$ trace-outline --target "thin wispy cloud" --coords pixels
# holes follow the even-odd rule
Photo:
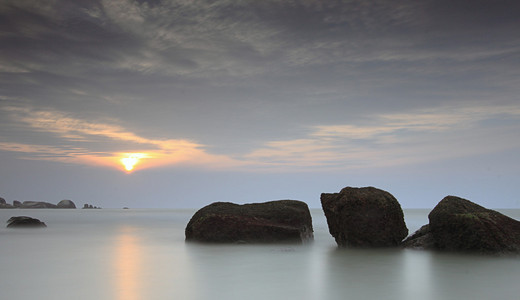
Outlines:
[[[343,124],[339,125],[324,125],[312,126],[307,138],[267,142],[264,146],[247,155],[249,159],[298,168],[319,167],[326,169],[373,168],[392,166],[399,166],[494,152],[520,147],[520,141],[512,142],[516,134],[517,127],[490,126],[484,130],[479,126],[481,122],[494,122],[507,119],[517,122],[520,118],[520,106],[486,106],[466,108],[446,107],[441,109],[413,112],[415,113],[376,115],[364,125]]]
[[[31,127],[36,132],[49,134],[64,146],[39,145],[10,142],[0,143],[0,150],[21,153],[33,159],[41,159],[83,164],[96,164],[119,167],[121,157],[135,152],[146,153],[141,167],[166,167],[182,164],[212,168],[285,171],[343,169],[405,165],[497,151],[520,146],[520,142],[510,143],[516,131],[514,127],[504,132],[504,127],[490,127],[485,130],[479,129],[479,123],[509,119],[517,121],[520,117],[520,106],[445,107],[441,109],[417,111],[409,113],[377,115],[361,124],[318,125],[310,127],[304,137],[296,139],[271,141],[266,142],[260,147],[245,154],[213,154],[207,150],[211,146],[184,139],[152,139],[141,136],[127,130],[123,126],[107,123],[86,121],[58,111],[40,111],[24,107],[5,106],[1,109],[10,113],[12,119]],[[493,136],[494,131],[494,138],[488,138],[484,145],[481,140],[487,136]],[[98,141],[99,136],[106,140]]]
[[[241,163],[221,155],[213,155],[206,152],[203,145],[184,139],[152,139],[143,137],[127,130],[121,126],[107,123],[87,121],[59,111],[42,111],[24,107],[5,106],[0,109],[10,113],[10,118],[23,125],[31,127],[35,132],[47,134],[52,144],[61,146],[56,146],[7,142],[0,143],[0,150],[14,152],[24,153],[24,157],[29,157],[33,159],[50,160],[82,164],[96,164],[121,168],[121,158],[134,152],[142,152],[146,154],[139,168],[160,167],[183,164],[199,165],[209,169],[219,167],[233,167]],[[84,147],[72,147],[76,144],[82,144]],[[97,137],[103,137],[103,141],[98,140]]]

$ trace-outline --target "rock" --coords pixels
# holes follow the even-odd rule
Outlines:
[[[192,241],[214,243],[303,243],[313,240],[313,232],[311,215],[307,205],[303,202],[294,200],[279,200],[269,202],[239,205],[227,202],[217,202],[204,207],[195,213],[185,228],[186,241]]]
[[[15,207],[10,204],[8,204],[4,198],[0,197],[0,209],[10,208],[14,208]]]
[[[8,223],[7,227],[10,228],[17,228],[38,227],[47,227],[45,223],[37,219],[25,216],[14,216],[16,217],[12,217],[6,222]]]
[[[429,229],[435,242],[435,248],[442,250],[462,251],[497,254],[500,253],[520,253],[520,222],[504,215],[496,211],[485,208],[468,200],[453,196],[447,196],[437,204],[437,206],[429,213]]]
[[[21,208],[22,207],[22,203],[20,201],[16,200],[13,201],[13,206],[17,208]]]
[[[90,204],[84,204],[83,209],[100,209],[100,207],[94,206]]]
[[[15,207],[10,204],[8,204],[4,198],[0,197],[0,209],[10,208],[14,208]]]
[[[402,246],[406,248],[420,249],[424,250],[435,249],[435,241],[432,234],[431,235],[429,224],[423,226],[413,234],[407,238],[403,241]]]
[[[66,200],[62,200],[57,204],[57,208],[64,208],[71,209],[75,209],[76,207],[73,201],[65,199]]]
[[[48,208],[56,208],[57,206],[53,204],[47,202],[29,201],[24,201],[22,204],[21,208],[31,209]]]
[[[403,212],[399,203],[390,193],[373,187],[365,187],[361,188],[345,187],[338,193],[331,194],[327,193],[321,194],[321,202],[327,221],[330,233],[335,239],[338,245],[344,247],[348,246],[363,247],[388,247],[400,245],[402,240],[407,236],[408,230],[405,224]]]

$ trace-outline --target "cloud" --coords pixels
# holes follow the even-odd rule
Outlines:
[[[360,122],[349,124],[321,125],[309,126],[306,134],[300,138],[269,141],[246,154],[223,153],[218,155],[207,152],[209,146],[184,139],[166,139],[148,138],[127,130],[115,122],[87,121],[59,111],[43,111],[25,107],[5,106],[1,108],[13,120],[49,137],[50,145],[11,141],[0,143],[0,150],[19,153],[27,159],[50,160],[78,164],[107,166],[122,169],[121,159],[135,153],[142,153],[143,158],[137,168],[152,168],[180,165],[187,165],[210,168],[245,170],[287,171],[302,170],[339,170],[404,165],[500,151],[520,147],[520,143],[515,137],[519,129],[520,109],[517,105],[505,106],[483,106],[469,107],[447,107],[417,110],[406,113],[379,114]]]
[[[492,153],[520,147],[520,142],[514,138],[519,129],[520,109],[518,105],[508,106],[449,107],[416,111],[411,113],[377,115],[365,124],[316,125],[310,127],[310,132],[306,138],[266,142],[264,146],[245,155],[249,159],[281,167],[302,169],[309,168],[333,169],[370,168],[427,162],[477,154]],[[513,121],[513,125],[482,126],[482,123],[507,122],[508,119]]]
[[[70,163],[102,165],[122,169],[121,158],[136,152],[145,154],[138,168],[161,167],[184,164],[212,168],[233,167],[243,163],[222,155],[213,155],[206,152],[203,145],[184,139],[152,139],[140,136],[118,125],[100,122],[87,121],[59,111],[43,111],[25,107],[5,106],[0,109],[8,113],[13,123],[23,124],[35,131],[46,135],[54,146],[37,144],[13,142],[0,142],[0,150],[25,154],[23,158],[58,161]],[[80,147],[70,145],[85,145]]]
[[[108,160],[131,151],[155,153],[157,165],[203,162],[209,166],[306,167],[347,167],[397,163],[454,155],[436,145],[458,142],[456,137],[474,136],[470,152],[510,146],[515,143],[500,140],[498,125],[484,131],[479,125],[485,122],[494,123],[501,117],[516,119],[515,107],[504,105],[516,102],[518,69],[517,17],[504,1],[489,8],[482,1],[469,6],[460,1],[351,1],[152,1],[108,0],[102,1],[7,1],[0,3],[0,17],[4,29],[0,34],[0,78],[5,96],[24,98],[24,104],[2,108],[12,122],[0,121],[9,126],[16,124],[23,135],[13,135],[3,148],[33,151],[41,158],[46,153],[74,160],[81,153]],[[494,145],[476,146],[487,131],[497,141]],[[495,106],[482,106],[483,102],[494,102]],[[163,138],[171,135],[191,138]],[[221,156],[210,154],[217,148]]]

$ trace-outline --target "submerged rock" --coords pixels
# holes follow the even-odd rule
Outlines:
[[[520,253],[520,222],[504,215],[496,211],[485,208],[468,200],[453,196],[447,196],[437,204],[437,206],[429,213],[429,230],[434,240],[436,249],[443,250],[465,251],[485,253]]]
[[[327,221],[330,233],[335,239],[339,247],[340,246],[373,247],[385,247],[398,246],[401,242],[408,234],[408,230],[405,224],[403,212],[399,203],[390,193],[373,187],[365,187],[361,188],[345,187],[338,193],[325,193],[321,194],[321,202]]]
[[[74,202],[70,200],[64,199],[65,200],[61,200],[57,205],[57,209],[58,208],[75,209],[76,207]]]
[[[312,219],[308,207],[304,202],[293,200],[279,200],[262,203],[257,203],[240,205],[227,202],[217,202],[204,207],[195,213],[185,228],[186,241],[193,241],[213,243],[275,243],[279,242],[304,243],[313,239]]]
[[[25,216],[15,216],[10,218],[7,222],[7,227],[10,228],[18,228],[37,227],[47,227],[45,223],[37,219]]]

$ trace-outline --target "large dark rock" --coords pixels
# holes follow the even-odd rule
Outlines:
[[[435,248],[441,250],[467,251],[471,252],[490,253],[520,253],[520,222],[493,210],[487,209],[468,200],[453,196],[447,196],[437,204],[437,206],[429,213],[429,230],[435,242]]]
[[[10,228],[19,228],[38,227],[47,227],[45,223],[37,219],[25,216],[14,216],[16,217],[11,217],[7,222],[7,227]]]
[[[65,199],[63,200],[62,200],[57,204],[57,208],[75,209],[76,207],[73,201]]]
[[[403,212],[399,203],[390,193],[373,187],[367,187],[359,188],[347,187],[342,189],[339,193],[330,194],[326,193],[321,194],[321,202],[327,221],[330,233],[335,239],[339,247],[340,246],[373,247],[385,247],[398,246],[401,242],[408,234],[408,230],[405,224]]]
[[[48,208],[55,208],[58,207],[54,204],[48,203],[49,202],[30,201],[24,201],[22,204],[21,208],[31,209]]]
[[[186,241],[193,241],[213,243],[302,243],[313,240],[312,220],[308,206],[304,202],[293,200],[280,200],[269,202],[239,205],[227,202],[217,202],[204,207],[195,213],[185,228]]]

